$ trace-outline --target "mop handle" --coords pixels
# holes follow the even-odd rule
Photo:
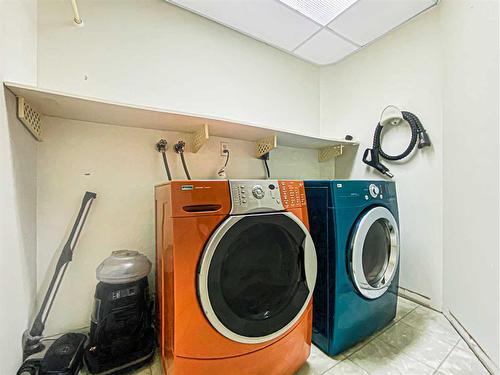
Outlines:
[[[36,317],[30,332],[30,336],[34,338],[42,335],[49,312],[55,299],[55,297],[60,286],[68,264],[72,259],[73,252],[93,201],[96,197],[96,193],[90,192],[85,192],[79,212],[68,239],[64,246],[56,266],[55,272],[52,278],[49,286],[40,309]]]

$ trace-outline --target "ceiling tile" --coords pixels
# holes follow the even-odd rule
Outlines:
[[[426,9],[436,4],[436,0],[360,0],[331,22],[328,27],[352,41],[360,45],[365,45],[371,41],[379,37]]]
[[[278,0],[317,22],[324,26],[334,19],[358,0]]]
[[[277,1],[271,0],[198,0],[168,0],[169,2],[182,7],[260,40],[286,50],[291,51],[301,43],[320,29],[321,27],[311,20]]]
[[[317,64],[328,64],[336,62],[353,52],[359,47],[343,39],[326,28],[315,35],[296,50],[293,52],[298,56]]]

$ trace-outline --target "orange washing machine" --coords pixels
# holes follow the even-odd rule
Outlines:
[[[176,375],[292,375],[304,364],[310,352],[312,323],[312,296],[317,269],[315,248],[308,231],[308,220],[303,181],[254,180],[201,181],[173,181],[156,187],[157,286],[159,342],[164,374]]]

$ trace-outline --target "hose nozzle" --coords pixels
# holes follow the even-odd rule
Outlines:
[[[363,157],[363,162],[373,168],[379,171],[380,173],[385,175],[389,177],[389,178],[393,178],[394,176],[389,170],[388,168],[381,163],[380,164],[378,149],[369,149],[369,148],[365,150]]]
[[[423,131],[419,133],[419,135],[418,148],[420,149],[431,146],[431,143],[430,138],[426,131],[424,129]]]

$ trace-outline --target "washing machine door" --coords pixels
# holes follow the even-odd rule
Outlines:
[[[356,224],[353,233],[351,243],[351,256],[350,263],[353,282],[358,291],[365,297],[369,299],[376,299],[385,293],[389,287],[397,272],[397,268],[399,261],[400,252],[399,241],[399,232],[397,222],[392,213],[385,207],[378,206],[369,210],[360,216]]]
[[[315,284],[317,268],[315,250],[310,234],[302,222],[291,213],[279,212],[275,213],[231,216],[220,225],[210,238],[204,250],[198,269],[198,292],[203,311],[211,324],[219,333],[234,341],[244,343],[262,343],[280,336],[295,324],[303,314],[311,298]]]

